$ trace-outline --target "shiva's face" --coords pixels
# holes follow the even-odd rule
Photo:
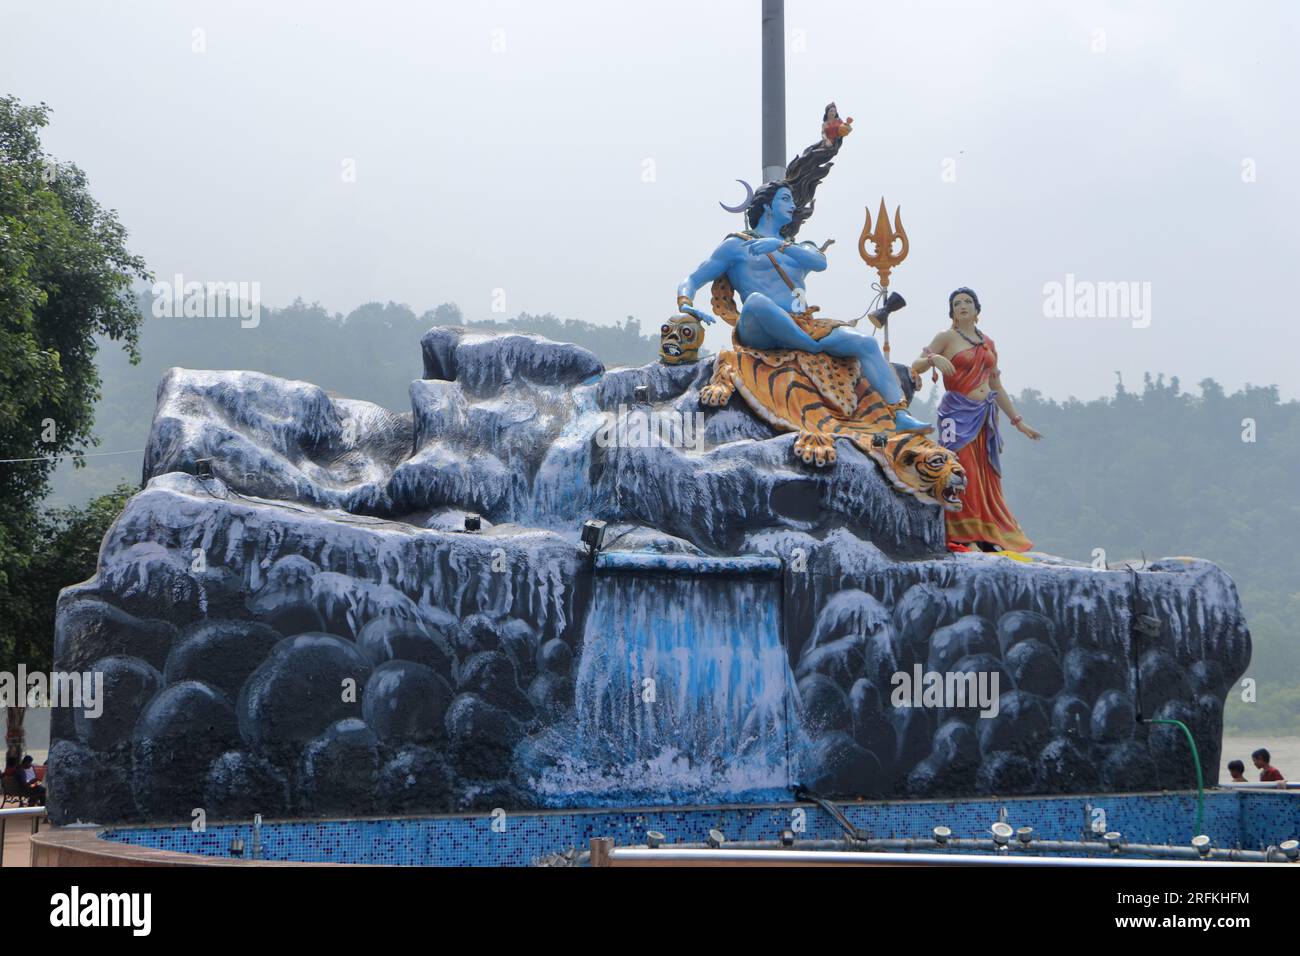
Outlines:
[[[795,205],[791,190],[787,187],[781,187],[775,194],[771,203],[771,209],[776,220],[783,224],[792,221]]]

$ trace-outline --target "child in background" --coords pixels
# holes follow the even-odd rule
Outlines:
[[[1260,782],[1283,782],[1285,779],[1281,772],[1270,764],[1271,756],[1268,750],[1263,747],[1252,753],[1252,760],[1256,768],[1260,770]]]

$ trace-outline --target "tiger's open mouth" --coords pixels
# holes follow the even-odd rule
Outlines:
[[[945,510],[958,511],[962,509],[961,495],[967,487],[967,480],[964,474],[951,474],[945,483],[941,495]]]

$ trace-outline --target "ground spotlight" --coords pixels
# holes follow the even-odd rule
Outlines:
[[[1016,836],[1020,843],[1027,845],[1030,843],[1033,837],[1033,827],[1025,826],[1016,829]]]
[[[464,517],[464,530],[467,532],[477,532],[481,530],[481,516],[475,513],[467,513]]]
[[[1133,626],[1134,630],[1143,637],[1148,638],[1152,638],[1159,637],[1161,630],[1161,624],[1160,619],[1149,614],[1141,614],[1136,619]]]
[[[602,548],[607,522],[596,519],[590,519],[583,522],[581,533],[581,540],[589,549],[593,556]]]
[[[1014,832],[1011,826],[1003,822],[999,822],[992,825],[990,829],[993,835],[994,841],[999,847],[1007,847],[1009,840]]]
[[[941,846],[947,846],[952,834],[951,828],[945,826],[937,826],[933,828],[932,833],[935,842]]]
[[[787,828],[782,831],[780,837],[780,842],[783,847],[790,847],[794,845],[795,837],[793,831]]]
[[[1207,835],[1202,834],[1194,837],[1191,841],[1192,845],[1203,858],[1208,856],[1211,851],[1211,838]]]
[[[721,847],[726,840],[725,836],[719,829],[710,829],[708,833],[708,845],[712,848],[716,849]]]
[[[662,832],[654,830],[648,830],[646,833],[647,846],[652,849],[660,847],[665,841],[666,837]]]
[[[1292,839],[1282,842],[1278,848],[1285,854],[1287,858],[1293,862],[1300,858],[1300,841]]]
[[[1120,833],[1116,831],[1109,831],[1104,834],[1102,838],[1109,848],[1115,851],[1119,850],[1122,844],[1122,837]]]

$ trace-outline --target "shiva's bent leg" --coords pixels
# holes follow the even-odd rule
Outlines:
[[[886,403],[895,404],[902,399],[902,390],[894,369],[884,358],[881,348],[874,338],[859,332],[841,327],[834,330],[821,340],[826,353],[836,356],[858,358],[864,376]]]
[[[885,358],[879,345],[874,338],[857,331],[841,327],[834,330],[820,341],[823,352],[836,356],[857,358],[865,378],[887,404],[895,405],[903,399],[903,393],[894,368]],[[900,408],[895,414],[896,431],[929,431],[933,426],[916,419]]]
[[[762,293],[754,292],[744,300],[737,326],[737,334],[742,344],[754,349],[794,349],[814,353],[823,352],[822,344],[812,338],[796,324],[790,314],[771,299]]]

